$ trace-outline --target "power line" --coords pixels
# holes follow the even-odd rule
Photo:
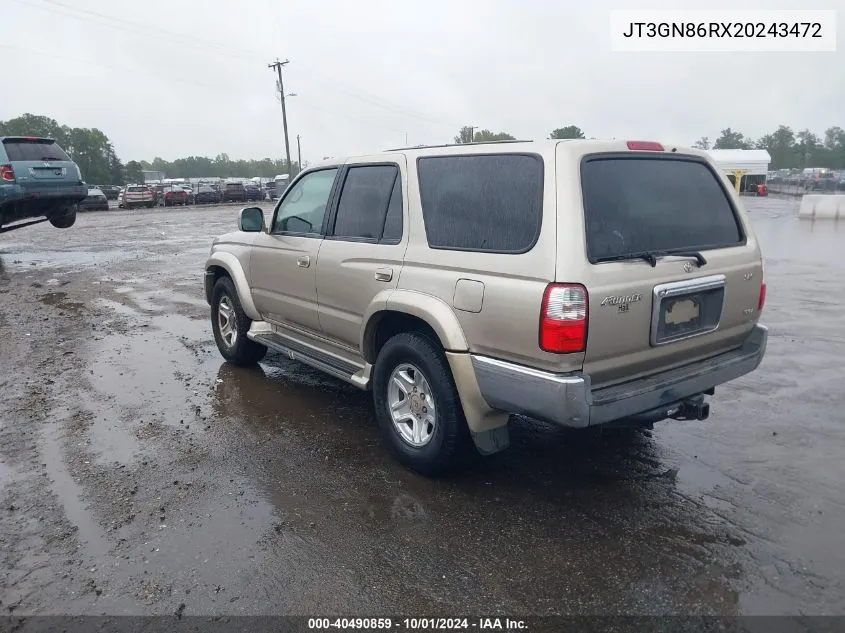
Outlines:
[[[104,24],[110,22],[109,26],[146,38],[151,36],[162,40],[206,50],[228,58],[255,59],[260,55],[256,52],[241,48],[238,54],[238,48],[213,42],[167,29],[90,10],[75,7],[56,0],[41,0],[41,2],[61,8],[62,12],[20,0],[12,0],[19,4],[78,20]],[[338,92],[383,109],[438,125],[452,125],[452,122],[435,119],[393,103],[377,95],[363,91],[343,88],[338,85],[338,81],[326,75],[308,64],[297,62],[309,69],[309,74],[323,76],[326,80],[319,80],[312,76],[304,77],[305,81],[313,81],[325,85]],[[67,11],[83,14],[75,15]]]
[[[246,60],[251,58],[234,52],[229,48],[178,33],[145,24],[123,19],[92,11],[80,9],[51,0],[41,0],[63,9],[58,11],[53,8],[30,3],[23,0],[12,0],[20,5],[77,20],[106,26],[146,38],[151,38],[189,46],[228,57],[239,57]],[[74,11],[86,15],[76,15],[67,11]]]

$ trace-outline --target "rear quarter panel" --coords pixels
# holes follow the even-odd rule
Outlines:
[[[410,209],[409,243],[398,287],[425,293],[439,298],[452,308],[463,331],[471,352],[555,371],[573,371],[579,369],[583,358],[581,354],[559,355],[543,352],[539,346],[539,317],[543,294],[548,283],[555,277],[556,233],[554,155],[552,150],[528,150],[539,155],[544,163],[542,224],[538,240],[531,250],[523,254],[508,254],[449,250],[429,248],[420,197],[416,156],[408,158],[408,193]],[[492,146],[485,151],[492,154],[513,151]],[[437,156],[433,149],[429,155]]]

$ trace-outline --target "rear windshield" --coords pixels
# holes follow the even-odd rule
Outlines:
[[[649,251],[676,250],[701,250],[743,244],[744,238],[731,203],[714,172],[705,163],[694,160],[660,158],[606,157],[585,160],[581,169],[588,256],[591,262]]]
[[[130,192],[142,192],[147,191],[147,187],[136,186],[132,186],[134,187],[129,187],[126,189]]]
[[[69,161],[70,159],[67,155],[54,141],[37,139],[38,140],[4,140],[3,145],[10,161]]]
[[[226,188],[243,188],[243,185],[240,183],[228,183],[224,186],[226,186]]]

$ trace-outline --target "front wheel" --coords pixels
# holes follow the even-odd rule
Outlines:
[[[211,310],[212,329],[216,344],[221,354],[226,360],[235,365],[244,366],[252,365],[260,361],[267,354],[267,348],[251,340],[247,336],[252,321],[243,311],[234,285],[229,277],[221,277],[215,284],[212,295]]]
[[[437,476],[459,466],[469,454],[471,439],[460,401],[448,363],[440,346],[426,335],[414,332],[398,334],[390,339],[381,350],[375,365],[373,379],[373,393],[376,417],[382,434],[393,452],[403,465],[426,476]]]

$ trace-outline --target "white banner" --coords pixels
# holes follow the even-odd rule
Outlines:
[[[759,52],[772,51],[801,52],[836,52],[837,11],[832,10],[618,10],[611,12],[611,42],[613,51],[712,52]]]

